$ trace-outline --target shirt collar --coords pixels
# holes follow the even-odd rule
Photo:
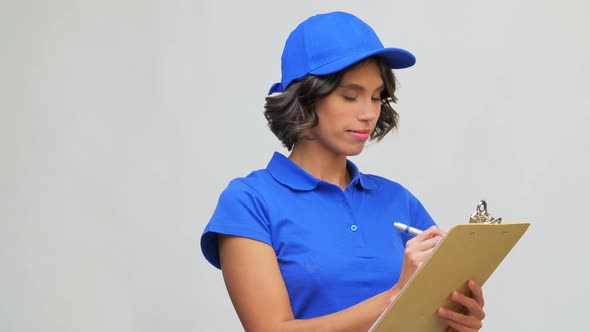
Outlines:
[[[357,166],[351,161],[347,159],[347,167],[350,173],[352,178],[351,183],[357,185],[361,188],[368,190],[372,190],[376,188],[376,183],[368,176],[360,172]]]
[[[308,173],[281,153],[275,151],[266,169],[276,181],[294,190],[305,191],[310,191],[315,189],[321,180]],[[352,176],[351,184],[356,185],[364,189],[370,190],[375,188],[376,184],[367,175],[360,173],[356,165],[349,160],[347,160],[347,167]]]

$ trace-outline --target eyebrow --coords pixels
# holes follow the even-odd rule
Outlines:
[[[337,87],[340,88],[351,89],[359,91],[364,91],[366,90],[365,87],[355,83],[345,83],[347,84],[342,84]],[[376,88],[375,91],[384,89],[384,85],[382,84]]]

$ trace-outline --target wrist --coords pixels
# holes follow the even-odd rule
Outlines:
[[[388,293],[389,299],[388,297],[389,303],[392,303],[397,297],[400,293],[402,289],[402,286],[398,283],[396,283],[393,287],[389,289]]]

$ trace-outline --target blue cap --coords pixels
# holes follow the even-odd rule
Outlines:
[[[368,57],[376,55],[384,59],[389,66],[393,69],[407,68],[415,64],[416,58],[409,52],[399,48],[385,48],[372,28],[367,24],[354,15],[343,12],[333,12],[313,16],[299,24],[296,29],[291,32],[285,44],[281,59],[281,66],[282,78],[281,82],[273,84],[268,94],[283,92],[292,81],[303,79],[307,74],[318,75],[325,75],[337,72]]]

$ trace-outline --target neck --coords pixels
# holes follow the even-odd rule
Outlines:
[[[289,159],[313,176],[324,181],[338,186],[344,191],[352,179],[346,166],[346,155],[328,155],[319,151],[314,153],[313,151],[299,149],[295,146],[289,156]]]

